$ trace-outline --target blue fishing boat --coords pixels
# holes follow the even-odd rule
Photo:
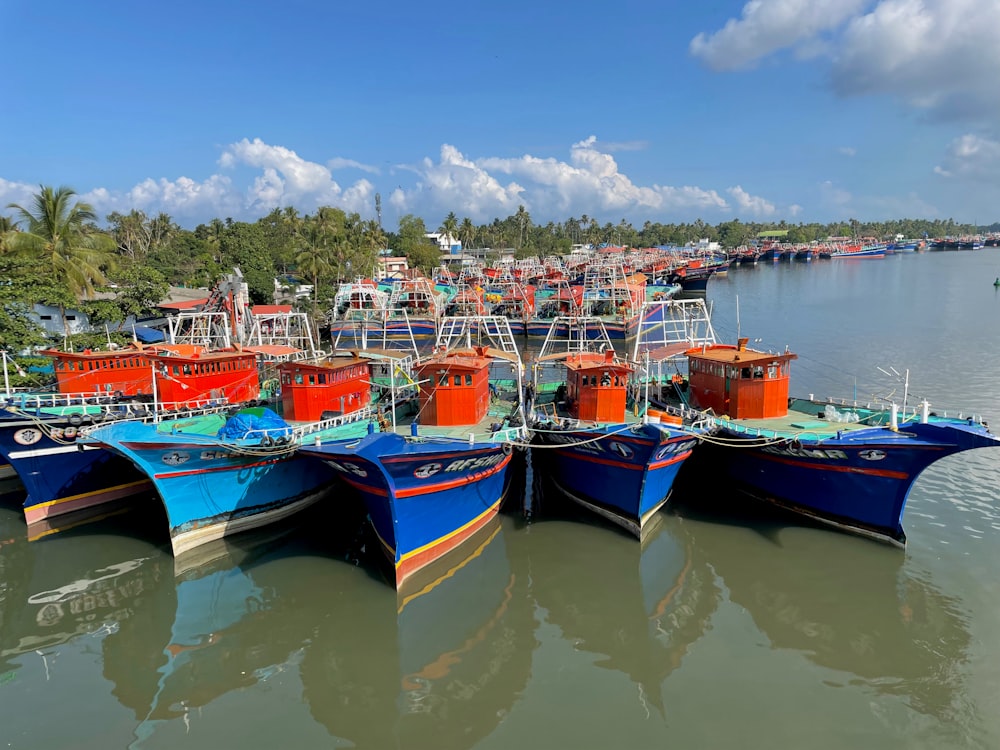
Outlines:
[[[326,465],[297,454],[297,448],[305,442],[361,437],[371,430],[376,408],[372,405],[372,378],[368,362],[355,355],[318,361],[285,362],[280,365],[284,419],[263,406],[180,418],[157,418],[145,421],[122,421],[85,429],[84,446],[96,446],[125,457],[152,483],[166,510],[172,548],[176,554],[220,537],[276,521],[315,502],[333,483],[335,473]]]
[[[569,325],[573,335],[566,339],[549,336],[535,360],[533,377],[534,397],[532,420],[532,463],[536,471],[544,471],[568,497],[641,538],[644,526],[669,498],[678,471],[697,443],[697,427],[683,426],[681,412],[647,411],[648,389],[642,386],[637,366],[616,354],[609,338],[595,342],[585,335],[588,328],[601,322],[585,317],[555,320],[552,326]],[[664,315],[671,302],[648,303],[640,314],[646,326],[655,327],[654,318]]]
[[[299,447],[298,456],[335,470],[341,479],[359,492],[368,508],[369,519],[392,570],[391,576],[397,588],[410,576],[469,539],[496,515],[507,489],[513,455],[512,442],[523,436],[522,367],[507,319],[494,317],[443,318],[438,346],[414,366],[414,395],[408,398],[391,423],[384,419],[379,430],[352,441],[333,439]],[[475,345],[472,338],[498,333],[498,348]]]
[[[727,477],[751,495],[839,528],[902,546],[906,540],[901,520],[908,495],[919,474],[935,461],[958,452],[985,447],[1000,447],[1000,441],[979,418],[932,414],[926,401],[914,412],[894,404],[887,409],[854,403],[792,399],[788,396],[790,362],[797,357],[792,352],[771,353],[749,349],[745,337],[735,345],[704,346],[687,351],[689,380],[676,390],[690,407],[709,411],[714,438],[700,448],[691,468],[693,477],[700,471]]]

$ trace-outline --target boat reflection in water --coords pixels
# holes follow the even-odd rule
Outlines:
[[[594,664],[625,673],[636,685],[645,708],[666,716],[663,694],[663,682],[680,667],[690,647],[703,636],[722,596],[708,561],[693,555],[691,538],[683,531],[683,519],[661,511],[650,518],[640,545],[629,534],[607,534],[607,527],[582,514],[548,482],[535,480],[537,495],[542,498],[541,520],[531,526],[529,549],[533,586],[538,604],[548,612],[547,619],[563,631],[564,639],[574,642],[577,649],[603,657]]]
[[[351,608],[338,617],[326,617],[306,651],[301,666],[304,694],[313,716],[334,736],[362,748],[407,747],[468,748],[492,733],[510,712],[529,680],[536,641],[533,609],[528,595],[526,574],[511,565],[499,516],[456,553],[441,560],[392,595],[393,612],[384,596],[358,598],[352,591]]]
[[[929,581],[925,573],[906,563],[896,550],[866,541],[831,534],[818,527],[787,528],[787,516],[775,511],[770,521],[755,508],[741,514],[735,507],[723,510],[713,504],[711,514],[701,514],[683,502],[679,511],[685,515],[695,558],[710,562],[733,603],[744,608],[775,649],[794,650],[818,666],[846,674],[825,679],[828,684],[864,685],[879,697],[899,696],[910,708],[954,727],[970,727],[970,711],[962,682],[968,663],[971,640],[968,618],[957,599],[942,592]]]
[[[140,536],[119,536],[115,534],[116,519],[107,519],[100,533],[82,532],[78,529],[30,542],[21,509],[4,509],[0,510],[0,672],[21,668],[19,656],[33,652],[40,654],[57,653],[59,648],[81,636],[99,634],[120,627],[142,610],[172,574],[172,561],[165,552],[152,546]]]

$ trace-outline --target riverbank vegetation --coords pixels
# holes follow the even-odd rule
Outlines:
[[[587,215],[558,222],[536,223],[523,205],[511,216],[480,225],[449,212],[437,227],[412,214],[401,217],[394,232],[385,230],[380,221],[332,207],[321,207],[309,215],[291,207],[276,209],[253,223],[218,218],[188,230],[164,213],[150,215],[140,210],[106,215],[103,221],[71,188],[42,186],[27,204],[0,208],[0,279],[5,291],[0,311],[0,349],[20,354],[47,343],[61,345],[74,342],[52,341],[28,314],[36,302],[58,308],[65,327],[67,309],[83,310],[95,326],[119,324],[130,316],[146,316],[167,296],[168,286],[210,287],[224,274],[239,266],[255,303],[272,303],[275,282],[312,285],[311,294],[296,304],[319,318],[340,280],[373,276],[381,253],[407,257],[410,266],[429,272],[440,262],[439,247],[425,235],[433,231],[458,239],[464,248],[512,249],[517,257],[568,253],[573,245],[605,244],[647,247],[668,244],[680,245],[707,238],[727,248],[738,247],[765,231],[787,231],[786,241],[806,242],[831,236],[932,237],[1000,230],[1000,225],[978,228],[947,221],[905,220],[872,223],[856,221],[800,224],[729,221],[712,226],[700,220],[690,223],[662,223],[647,221],[639,228],[626,221],[600,223]],[[376,195],[375,215],[381,217],[381,199]]]

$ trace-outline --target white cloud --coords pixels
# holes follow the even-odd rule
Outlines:
[[[994,0],[882,0],[871,12],[853,19],[846,29],[833,64],[832,79],[835,91],[842,95],[884,94],[895,97],[910,107],[928,112],[938,119],[976,119],[1000,114],[1000,87],[995,83],[1000,76],[1000,46],[996,41],[1000,28],[1000,4]]]
[[[870,0],[751,0],[743,6],[741,19],[729,19],[723,28],[711,34],[699,33],[689,44],[689,52],[714,70],[734,70],[747,67],[778,50],[812,42],[817,35],[840,26],[862,9]],[[805,50],[803,55],[816,54],[815,50]]]
[[[540,158],[529,155],[513,158],[486,157],[476,162],[480,167],[513,175],[525,183],[526,206],[545,215],[563,216],[569,213],[604,214],[630,212],[645,213],[692,209],[716,211],[728,208],[726,201],[715,191],[690,186],[674,187],[657,185],[639,186],[620,171],[617,163],[611,155],[598,150],[596,137],[592,136],[572,145],[569,163],[550,158]]]
[[[32,196],[38,192],[38,187],[24,183],[10,181],[0,178],[0,215],[14,216],[14,209],[7,209],[8,204],[14,203],[31,210],[31,202]]]
[[[380,174],[380,170],[374,166],[364,164],[355,160],[340,157],[336,157],[327,161],[327,166],[332,170],[351,168],[367,172],[371,174]]]
[[[799,58],[826,58],[829,62],[830,86],[839,96],[884,95],[936,119],[994,121],[1000,114],[1000,45],[996,44],[1000,21],[1000,4],[995,0],[752,0],[744,5],[740,19],[729,19],[721,30],[696,35],[688,47],[691,54],[716,71],[744,69],[781,50],[794,48]]]
[[[1000,184],[1000,141],[972,134],[965,134],[952,141],[947,150],[942,165],[935,166],[936,173],[945,177],[968,179]]]
[[[776,213],[776,208],[774,204],[760,197],[751,195],[740,186],[738,185],[726,190],[733,198],[737,206],[742,212],[758,217],[765,217],[772,216]]]
[[[847,146],[839,147],[839,153],[846,156],[851,157],[856,156],[857,152],[855,148]]]

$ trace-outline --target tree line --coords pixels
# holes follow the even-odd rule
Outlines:
[[[108,214],[102,227],[92,206],[80,200],[71,188],[42,186],[26,205],[8,204],[11,215],[0,215],[0,278],[6,289],[0,312],[0,347],[14,354],[46,344],[45,332],[27,317],[36,302],[59,308],[64,324],[67,309],[82,309],[95,324],[120,323],[131,315],[146,316],[167,296],[168,286],[209,287],[235,267],[240,267],[254,303],[272,302],[275,278],[290,285],[310,284],[312,295],[296,304],[321,317],[340,280],[374,276],[381,253],[407,257],[410,266],[429,272],[440,263],[439,246],[425,236],[430,230],[422,218],[411,214],[400,217],[396,231],[384,231],[381,222],[381,196],[375,195],[375,220],[326,205],[307,215],[292,207],[276,209],[253,223],[216,218],[189,231],[163,212],[152,216],[140,210]],[[700,220],[689,223],[645,222],[640,228],[623,219],[602,224],[586,214],[559,222],[536,223],[523,205],[514,214],[479,225],[450,211],[435,230],[460,241],[464,248],[512,249],[518,257],[557,255],[569,252],[573,245],[598,244],[638,247],[684,244],[706,238],[730,249],[745,244],[763,231],[785,230],[789,242],[807,242],[831,236],[934,237],[1000,230],[1000,224],[979,228],[946,220],[903,220],[883,222],[785,223],[727,221],[713,226]]]

